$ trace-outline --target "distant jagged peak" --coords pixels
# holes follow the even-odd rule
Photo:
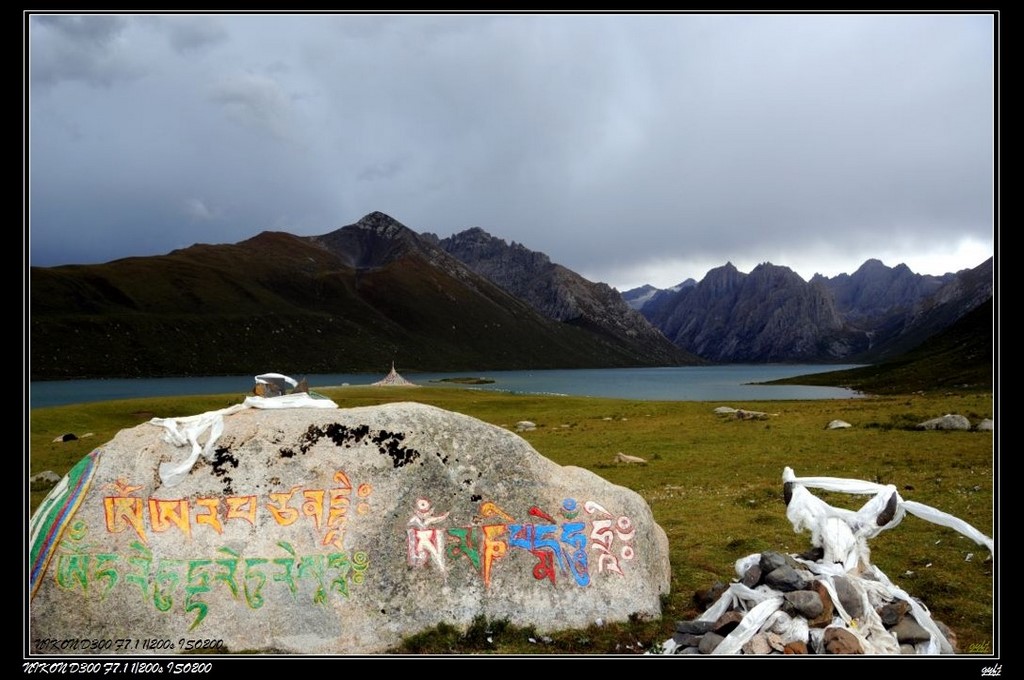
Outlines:
[[[644,284],[644,285],[630,289],[621,293],[624,296],[631,296],[638,297],[653,293],[660,290],[650,284]]]
[[[673,292],[677,292],[685,288],[693,287],[697,285],[697,281],[692,278],[687,278],[687,279],[667,289]]]
[[[804,279],[797,273],[789,267],[781,265],[776,265],[769,262],[764,262],[757,265],[750,273],[750,280],[755,281],[764,280],[772,282],[797,282],[804,283]]]
[[[746,275],[741,272],[728,260],[724,265],[713,268],[706,273],[704,278],[701,283],[710,280],[719,280],[728,278],[745,277]]]
[[[453,246],[462,249],[468,248],[493,250],[494,249],[504,249],[509,247],[509,244],[503,239],[494,236],[479,226],[474,226],[453,234],[442,240],[444,247]]]
[[[901,276],[914,275],[914,272],[904,263],[899,263],[893,267],[886,266],[881,260],[874,258],[869,258],[854,272],[853,276],[858,277],[863,277],[869,275],[877,276],[880,275],[896,275]]]
[[[415,233],[412,230],[390,216],[380,211],[374,211],[366,215],[353,225],[351,225],[359,229],[371,231],[385,237],[393,238],[407,232]]]
[[[464,244],[467,243],[478,243],[495,247],[499,246],[519,250],[531,250],[516,241],[509,241],[493,235],[479,226],[474,226],[454,234],[445,240],[454,243]]]
[[[790,267],[783,265],[776,265],[769,261],[765,261],[756,265],[752,271],[752,273],[756,271],[766,271],[789,272],[795,273]]]
[[[551,263],[549,256],[542,252],[532,250],[521,244],[514,241],[510,242],[492,235],[480,227],[472,227],[441,240],[440,245],[446,251],[464,261],[469,260],[480,261],[512,258],[518,260],[521,265],[530,268],[549,267]]]
[[[909,266],[904,263],[900,263],[892,268],[894,272],[912,274],[913,273]]]
[[[708,294],[714,295],[734,290],[740,287],[747,274],[740,272],[730,261],[723,265],[712,269],[707,272],[695,289],[701,291],[701,295]]]
[[[887,270],[890,268],[877,258],[869,258],[857,269],[855,273],[860,272],[865,272],[873,270]]]
[[[452,238],[471,239],[490,240],[495,239],[505,241],[501,239],[498,239],[482,228],[478,226],[474,226],[466,229],[453,235]]]

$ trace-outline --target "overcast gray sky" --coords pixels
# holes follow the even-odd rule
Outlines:
[[[473,226],[539,251],[588,278],[625,289],[649,282],[663,288],[730,261],[744,272],[765,261],[790,267],[805,278],[853,271],[868,257],[930,275],[976,266],[994,253],[994,16],[983,14],[825,14],[397,16],[309,15],[28,15],[30,259],[33,265],[103,262],[126,256],[162,254],[193,243],[234,243],[266,230],[321,235],[380,209],[414,230],[446,236]]]

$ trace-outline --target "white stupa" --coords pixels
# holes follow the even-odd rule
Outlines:
[[[390,372],[382,379],[372,384],[374,386],[418,386],[402,377],[396,370],[393,361]]]

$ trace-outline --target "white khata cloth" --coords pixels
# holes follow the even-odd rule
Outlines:
[[[894,485],[883,485],[866,481],[831,477],[796,477],[792,468],[785,467],[783,475],[787,504],[787,516],[797,533],[808,529],[812,535],[812,545],[824,549],[823,563],[841,563],[847,572],[854,570],[860,561],[863,567],[871,563],[867,540],[898,525],[908,512],[927,521],[951,528],[994,552],[993,540],[959,518],[927,505],[902,499]],[[856,511],[833,507],[809,493],[808,487],[831,491],[863,495],[874,494],[873,498]]]
[[[186,477],[201,455],[209,461],[213,461],[215,445],[224,428],[223,417],[249,408],[272,409],[297,408],[338,408],[337,404],[330,399],[314,397],[304,391],[272,397],[249,396],[240,404],[218,410],[181,418],[152,418],[149,423],[165,428],[164,440],[177,447],[190,446],[191,451],[187,458],[178,463],[168,462],[159,465],[159,474],[164,486],[173,487]],[[264,374],[256,377],[257,383],[280,378],[294,386],[298,382],[279,374]],[[199,441],[205,433],[207,439],[203,445]]]
[[[994,541],[963,520],[932,507],[903,499],[895,486],[834,477],[797,477],[791,468],[785,467],[783,476],[788,518],[797,532],[811,531],[813,545],[824,551],[821,560],[794,558],[806,567],[825,588],[832,602],[835,616],[831,626],[841,626],[857,638],[866,654],[896,655],[900,653],[899,641],[884,626],[875,608],[899,598],[908,603],[915,620],[930,633],[930,640],[917,644],[918,654],[950,654],[954,650],[924,606],[895,584],[871,562],[867,541],[883,531],[897,526],[908,512],[927,521],[954,529],[994,552]],[[723,639],[711,654],[718,655],[740,654],[744,645],[758,632],[770,631],[780,635],[784,641],[801,640],[816,648],[821,648],[824,629],[809,630],[806,620],[782,612],[784,594],[762,584],[753,589],[734,581],[711,607],[700,616],[698,620],[713,621],[729,610],[744,611],[741,623]],[[834,507],[810,493],[808,487],[830,491],[874,496],[857,511]],[[862,602],[862,617],[857,621],[844,609],[832,579],[843,576]],[[735,571],[740,578],[761,559],[759,553],[736,560]],[[678,645],[671,639],[665,642],[664,653],[673,654]]]

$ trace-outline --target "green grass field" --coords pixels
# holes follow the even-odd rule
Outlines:
[[[344,407],[413,400],[466,414],[506,428],[523,419],[535,422],[539,428],[522,434],[541,454],[560,464],[580,466],[643,495],[669,537],[672,580],[660,620],[626,622],[560,633],[540,642],[532,630],[515,629],[500,622],[480,621],[465,632],[443,627],[412,638],[399,651],[409,653],[640,653],[670,638],[677,620],[697,617],[693,592],[734,578],[733,563],[739,558],[765,549],[799,553],[810,546],[809,534],[795,534],[785,515],[781,477],[784,466],[791,466],[798,476],[835,476],[895,484],[903,497],[952,513],[991,537],[996,529],[993,432],[913,431],[912,424],[948,413],[959,413],[974,421],[995,416],[992,394],[922,394],[838,400],[727,403],[634,401],[587,398],[513,395],[452,387],[386,388],[361,387],[315,388]],[[961,651],[993,653],[994,564],[986,550],[956,532],[908,515],[901,525],[872,541],[872,559],[895,583],[922,602],[957,634]],[[112,438],[117,431],[157,417],[185,416],[240,403],[243,394],[202,397],[141,399],[32,410],[30,426],[30,473],[50,470],[62,474],[88,452]],[[719,404],[770,413],[768,420],[738,420],[714,414]],[[856,509],[869,498],[814,492],[834,505]],[[616,452],[643,457],[648,465],[615,464]],[[852,423],[851,430],[825,430],[833,418]],[[30,509],[40,504],[48,489],[31,489]],[[52,441],[67,432],[94,436],[64,443]]]

